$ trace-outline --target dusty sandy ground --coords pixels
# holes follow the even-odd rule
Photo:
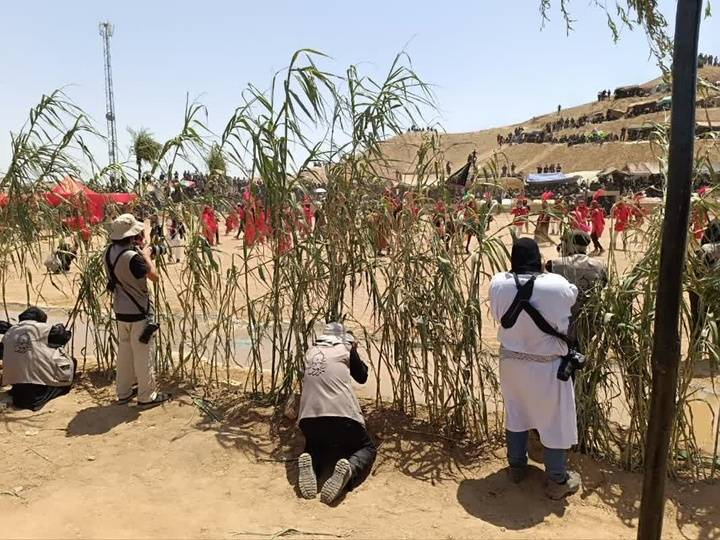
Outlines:
[[[641,476],[617,471],[579,455],[571,456],[572,467],[581,472],[585,490],[564,502],[553,502],[543,496],[541,468],[536,467],[520,487],[506,481],[501,449],[472,448],[424,434],[427,428],[391,413],[366,410],[370,432],[381,445],[372,477],[333,508],[299,498],[294,487],[296,475],[293,462],[267,461],[297,457],[303,442],[291,422],[281,417],[270,422],[270,410],[241,405],[230,419],[211,420],[195,406],[188,394],[176,389],[176,399],[165,407],[140,412],[133,406],[114,405],[111,390],[103,381],[85,376],[80,389],[54,401],[39,413],[4,410],[0,427],[0,538],[266,538],[287,528],[305,532],[292,537],[403,538],[635,538]],[[710,484],[670,484],[666,513],[665,538],[716,538],[720,532],[720,489]]]

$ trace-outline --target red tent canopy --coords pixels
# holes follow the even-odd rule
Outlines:
[[[44,195],[48,203],[53,206],[58,206],[63,203],[67,203],[79,210],[87,219],[92,224],[101,222],[104,218],[104,211],[105,197],[101,194],[95,192],[77,179],[67,176]]]
[[[137,200],[138,198],[137,194],[131,193],[121,193],[106,193],[102,194],[107,202],[112,202],[116,204],[123,205],[131,203]]]

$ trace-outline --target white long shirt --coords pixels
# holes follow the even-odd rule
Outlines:
[[[571,309],[575,302],[578,294],[578,289],[563,277],[556,274],[545,273],[537,276],[530,302],[543,316],[550,325],[561,333],[566,334],[569,324]],[[568,351],[564,342],[541,331],[526,312],[522,311],[513,327],[506,330],[500,326],[498,332],[498,339],[503,347],[512,351],[545,356],[564,356]],[[512,273],[498,273],[492,279],[489,292],[491,312],[493,317],[498,323],[512,303],[517,293],[517,289]],[[519,275],[519,280],[522,285],[529,279],[530,275]]]
[[[523,310],[513,328],[499,330],[499,341],[505,349],[528,354],[557,357],[551,361],[543,362],[513,358],[500,358],[500,380],[505,409],[506,430],[520,432],[537,428],[542,444],[547,448],[566,449],[577,443],[577,424],[573,380],[562,381],[557,378],[557,371],[561,361],[560,356],[567,354],[567,347],[564,342],[541,331]],[[561,276],[554,274],[542,274],[537,276],[530,302],[557,331],[567,333],[571,308],[577,296],[577,288]],[[511,304],[517,293],[515,282],[511,273],[499,273],[492,279],[490,287],[490,301],[492,315],[498,323]],[[519,279],[522,285],[530,277],[521,275]]]

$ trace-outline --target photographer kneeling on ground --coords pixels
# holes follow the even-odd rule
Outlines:
[[[527,455],[528,431],[534,429],[538,431],[544,450],[544,461],[547,475],[546,495],[554,500],[579,491],[581,483],[578,473],[566,471],[566,450],[578,442],[574,389],[572,377],[573,370],[579,368],[584,359],[568,348],[566,336],[572,308],[578,293],[577,288],[558,274],[542,274],[542,262],[537,242],[528,238],[520,238],[513,245],[511,255],[511,271],[497,274],[491,281],[489,295],[492,315],[501,325],[498,335],[500,343],[500,384],[505,407],[507,447],[510,479],[516,483],[522,482],[527,472]]]
[[[71,332],[65,329],[63,324],[50,325],[47,321],[47,315],[38,307],[30,307],[19,315],[17,326],[2,321],[4,337],[0,347],[0,356],[3,360],[2,385],[12,385],[10,392],[15,407],[37,411],[50,401],[69,392],[74,380],[77,362],[65,353],[62,347],[71,339]]]
[[[113,307],[117,322],[118,336],[117,371],[116,378],[118,402],[127,403],[137,394],[138,405],[142,407],[155,406],[171,398],[169,394],[156,391],[151,344],[154,332],[159,328],[155,320],[155,315],[146,280],[157,282],[160,277],[152,260],[153,248],[145,245],[144,225],[131,214],[122,214],[112,222],[110,237],[112,243],[106,250],[105,261],[109,279],[108,288],[113,294]]]
[[[334,473],[325,483],[321,492],[321,501],[328,504],[336,500],[345,489],[351,490],[361,484],[369,474],[376,457],[376,448],[367,431],[361,409],[352,387],[351,378],[363,385],[367,380],[368,369],[357,353],[357,345],[352,335],[346,332],[342,324],[334,322],[326,325],[324,331],[306,353],[298,424],[305,437],[306,443],[305,449],[299,458],[299,488],[303,498],[312,499],[317,495],[317,476],[333,465]]]

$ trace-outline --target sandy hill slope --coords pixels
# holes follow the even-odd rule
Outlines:
[[[480,167],[495,155],[500,162],[515,163],[517,172],[533,173],[538,165],[561,163],[565,171],[599,170],[608,167],[622,167],[628,162],[650,161],[656,159],[658,148],[648,142],[613,142],[600,145],[590,143],[570,147],[566,144],[532,143],[498,145],[497,135],[505,136],[518,127],[523,127],[525,131],[541,129],[548,123],[560,118],[588,116],[611,109],[625,110],[631,105],[668,96],[670,92],[656,92],[647,97],[641,97],[596,101],[535,117],[525,122],[468,133],[446,133],[439,136],[445,160],[451,162],[454,171],[464,164],[469,153],[476,149]],[[416,152],[427,133],[410,132],[383,142],[384,154],[401,173],[413,173]],[[668,122],[670,117],[670,110],[633,117],[586,125],[581,128],[556,131],[557,135],[588,132],[595,128],[612,133],[620,133],[622,128]],[[720,107],[697,109],[697,121],[720,124]],[[720,67],[707,67],[700,70],[700,77],[714,83],[720,80]],[[697,151],[702,152],[709,148],[714,161],[720,160],[720,147],[701,140],[697,145]],[[641,85],[645,88],[654,88],[663,81],[659,78]],[[395,171],[388,171],[390,177]]]

